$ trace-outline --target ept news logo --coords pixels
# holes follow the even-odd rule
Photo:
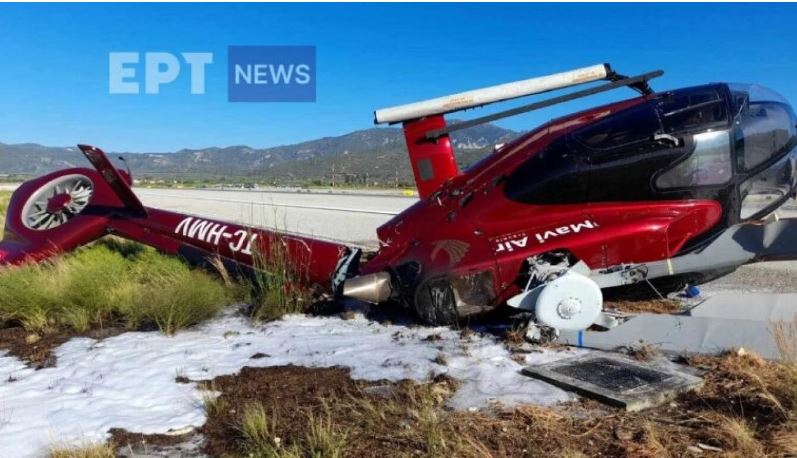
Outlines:
[[[316,98],[316,54],[314,46],[229,46],[227,58],[227,82],[228,102],[314,102]],[[190,73],[190,86],[185,89],[194,95],[206,94],[205,76],[208,71],[213,71],[214,57],[213,53],[192,52],[175,54],[166,52],[110,52],[109,57],[109,93],[117,94],[159,94],[162,85],[175,84],[182,71]]]

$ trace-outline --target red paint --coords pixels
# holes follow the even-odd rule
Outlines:
[[[285,234],[145,207],[133,208],[139,200],[130,192],[119,192],[128,203],[124,203],[117,193],[104,177],[109,176],[90,169],[70,169],[60,171],[26,182],[15,191],[10,202],[6,219],[5,236],[0,245],[0,265],[40,261],[63,252],[69,251],[111,233],[150,245],[173,255],[186,248],[196,250],[208,258],[217,256],[248,266],[258,266],[251,253],[284,253],[288,268],[309,284],[318,285],[325,290],[330,290],[330,279],[340,258],[348,249],[343,245],[315,239]],[[22,209],[29,197],[38,189],[55,178],[72,174],[81,174],[93,181],[94,191],[89,207],[64,225],[41,231],[28,228],[22,222]],[[117,189],[129,189],[130,177],[121,171],[117,171],[119,180],[115,181]],[[91,152],[100,164],[108,160],[102,151],[92,147]],[[58,194],[48,205],[59,207],[64,203],[64,198]],[[182,221],[190,222],[180,227]]]
[[[404,123],[404,133],[410,160],[420,198],[425,198],[437,190],[445,181],[458,175],[458,168],[449,136],[445,135],[435,140],[428,140],[425,136],[428,131],[445,127],[446,123],[443,115],[436,115]]]
[[[528,205],[506,199],[499,177],[509,173],[555,139],[573,129],[645,100],[638,98],[555,120],[505,145],[501,151],[460,174],[447,135],[433,142],[425,140],[425,132],[446,126],[442,114],[405,123],[404,127],[410,159],[422,200],[377,229],[381,248],[359,271],[363,274],[395,269],[413,260],[419,264],[422,279],[488,272],[492,279],[494,304],[499,304],[518,291],[517,279],[528,256],[558,249],[567,249],[593,269],[621,264],[654,261],[674,256],[689,241],[718,224],[722,212],[719,203],[708,200],[688,200],[567,205]],[[10,204],[6,226],[6,238],[0,245],[0,264],[13,264],[44,259],[112,233],[174,253],[190,249],[207,256],[218,256],[250,267],[255,263],[247,246],[251,240],[262,253],[271,253],[278,242],[287,249],[289,268],[306,275],[306,281],[328,289],[337,264],[347,250],[346,246],[305,237],[288,235],[150,208],[144,208],[129,188],[130,177],[113,168],[99,149],[82,147],[98,170],[76,169],[61,171],[27,182],[15,192]],[[95,190],[88,210],[60,228],[44,231],[26,229],[19,216],[28,197],[48,180],[71,173],[84,174],[94,182]],[[429,165],[434,175],[425,176]]]

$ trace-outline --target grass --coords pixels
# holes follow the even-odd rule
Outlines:
[[[4,227],[5,221],[5,216],[8,204],[10,199],[11,193],[10,191],[0,191],[0,239],[2,239],[2,227]]]
[[[88,443],[77,446],[56,446],[51,448],[48,454],[48,458],[112,458],[116,456],[113,444],[109,443]]]
[[[212,443],[225,442],[227,452],[253,456],[369,456],[373,455],[443,457],[532,456],[570,457],[603,456],[631,457],[706,456],[755,457],[795,456],[797,452],[797,405],[792,397],[795,382],[787,365],[765,361],[752,354],[730,353],[724,356],[691,359],[690,364],[707,370],[702,391],[685,394],[668,404],[641,412],[628,413],[588,401],[552,408],[529,406],[493,411],[452,411],[444,404],[456,388],[450,381],[442,380],[420,385],[406,382],[390,384],[387,391],[370,392],[361,387],[368,383],[352,381],[347,387],[327,374],[331,369],[304,369],[308,372],[301,380],[291,379],[290,400],[285,399],[284,388],[271,390],[270,385],[280,372],[265,372],[257,378],[252,371],[237,385],[228,377],[219,387],[228,408],[217,416],[209,415],[208,423],[236,425],[234,430],[206,429]],[[334,385],[328,390],[319,392],[318,378]],[[283,371],[297,371],[287,366]]]
[[[241,435],[242,447],[249,455],[268,457],[275,457],[280,455],[281,441],[279,437],[274,433],[274,419],[269,417],[264,406],[259,403],[254,403],[244,406],[239,427]]]
[[[321,458],[342,458],[346,456],[347,435],[341,432],[330,416],[317,416],[310,414],[307,419],[307,431],[303,439],[286,445],[275,431],[277,419],[270,416],[263,404],[258,402],[245,405],[237,428],[240,432],[240,448],[249,456],[281,458],[296,457]]]
[[[312,293],[303,286],[307,277],[306,267],[308,263],[298,259],[298,255],[289,253],[288,245],[289,239],[283,235],[276,232],[268,236],[264,233],[261,238],[260,243],[253,251],[254,274],[251,287],[253,293],[250,299],[252,304],[251,317],[257,321],[267,321],[277,319],[287,314],[304,313],[308,310],[313,301]],[[290,255],[295,257],[289,260]]]
[[[122,326],[129,329],[144,329],[155,327],[168,334],[212,318],[223,307],[233,302],[247,301],[251,303],[251,317],[256,320],[273,320],[286,314],[306,312],[313,299],[308,291],[298,286],[306,275],[303,268],[290,268],[289,263],[286,239],[281,235],[274,235],[267,240],[266,252],[255,250],[256,275],[248,282],[236,281],[219,262],[212,263],[220,275],[215,276],[190,268],[179,259],[161,254],[140,244],[110,237],[42,264],[3,268],[0,275],[0,323],[21,324],[27,331],[39,333],[62,331],[83,333],[91,329],[109,326]],[[7,208],[11,192],[0,192],[0,223]]]
[[[155,250],[138,244],[117,239],[108,239],[41,264],[4,268],[0,275],[0,321],[20,323],[27,331],[42,333],[62,330],[85,332],[95,327],[120,326],[132,329],[156,327],[167,334],[214,317],[225,305],[235,302],[236,292],[209,274],[192,269],[176,258],[159,254]]]
[[[312,458],[344,458],[348,436],[335,423],[330,414],[319,416],[308,414],[308,432],[305,439],[305,445],[306,455]]]
[[[215,416],[225,413],[223,412],[229,408],[224,398],[220,397],[212,385],[206,387],[209,392],[202,395],[202,402],[206,415],[211,416]]]

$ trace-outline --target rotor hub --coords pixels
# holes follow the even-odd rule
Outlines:
[[[536,296],[534,308],[535,318],[538,324],[561,330],[580,330],[585,329],[592,325],[599,316],[602,310],[602,294],[600,288],[592,279],[572,271],[568,271],[557,278],[539,287],[539,292]]]
[[[68,194],[57,194],[48,199],[46,208],[48,213],[54,214],[62,212],[69,207],[72,202],[72,197]]]
[[[557,312],[560,317],[564,319],[571,319],[575,316],[579,314],[582,310],[583,305],[581,300],[573,296],[569,296],[560,301],[557,307]]]

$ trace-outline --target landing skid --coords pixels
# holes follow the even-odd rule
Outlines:
[[[771,322],[773,314],[790,322],[797,317],[797,300],[793,306],[774,298],[747,299],[741,305],[737,296],[720,296],[712,298],[683,315],[667,315],[647,314],[627,316],[603,312],[586,306],[589,294],[568,286],[579,306],[572,319],[561,312],[573,309],[563,299],[547,300],[543,293],[568,277],[579,277],[594,284],[597,297],[601,289],[640,284],[657,279],[701,273],[707,271],[730,271],[739,266],[756,262],[792,260],[797,259],[797,217],[740,224],[730,227],[701,249],[679,256],[654,262],[622,265],[600,270],[591,270],[581,261],[569,268],[567,273],[523,292],[508,301],[509,306],[534,313],[536,318],[529,322],[527,337],[534,341],[558,341],[567,344],[607,349],[634,344],[644,337],[667,350],[701,353],[715,353],[719,350],[734,347],[749,347],[769,358],[779,358],[779,352],[775,344]],[[604,332],[584,332],[588,328],[609,329]],[[721,305],[721,301],[728,301],[727,309]],[[585,336],[589,336],[590,345],[585,343]],[[590,323],[583,324],[585,315]]]
[[[728,350],[741,348],[754,352],[767,359],[778,360],[787,357],[790,350],[782,348],[785,342],[792,341],[797,333],[797,294],[780,294],[752,293],[746,294],[726,293],[712,296],[682,314],[627,314],[622,316],[617,325],[607,330],[560,331],[554,342],[580,347],[607,350],[615,350],[619,348],[636,348],[643,344],[649,344],[663,352],[673,354],[719,354]]]

